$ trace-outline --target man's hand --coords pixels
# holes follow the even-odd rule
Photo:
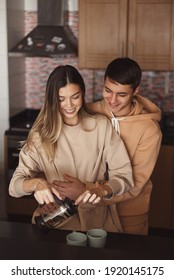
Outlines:
[[[69,197],[70,199],[75,200],[85,191],[85,187],[87,187],[81,181],[74,177],[70,176],[66,174],[65,173],[64,177],[66,181],[62,181],[54,180],[52,183],[54,187],[58,192],[62,199],[66,198],[64,197]]]

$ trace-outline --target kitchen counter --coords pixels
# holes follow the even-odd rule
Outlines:
[[[0,221],[0,260],[16,260],[21,259],[25,260],[30,259],[43,260],[47,260],[51,259],[54,260],[58,259],[63,260],[79,260],[77,259],[86,260],[109,260],[116,259],[120,260],[128,259],[139,260],[143,259],[152,260],[156,259],[160,260],[167,259],[167,260],[174,259],[174,237],[144,236],[115,233],[108,233],[106,247],[103,249],[84,247],[70,246],[66,245],[66,236],[70,231],[58,230],[52,230],[47,232],[43,232],[35,225],[3,221]]]

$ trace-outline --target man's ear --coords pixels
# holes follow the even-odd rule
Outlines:
[[[134,96],[140,93],[140,86],[138,86],[135,90],[133,96]]]

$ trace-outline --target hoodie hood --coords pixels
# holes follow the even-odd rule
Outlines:
[[[153,103],[149,100],[145,98],[140,95],[135,95],[132,102],[133,102],[134,106],[132,110],[128,115],[121,117],[115,117],[112,112],[110,112],[111,116],[111,121],[114,128],[118,133],[119,135],[120,133],[120,122],[125,120],[128,122],[130,121],[131,123],[135,121],[151,120],[159,122],[161,118],[161,110]],[[103,100],[105,104],[104,106],[107,106],[105,101]]]
[[[137,94],[137,95],[134,96],[133,101],[134,107],[130,113],[128,115],[120,117],[114,117],[120,121],[124,120],[129,121],[129,120],[133,121],[134,118],[135,122],[137,120],[141,120],[150,119],[154,120],[158,122],[161,120],[161,111],[156,105],[146,98],[142,97],[142,96]],[[103,110],[109,118],[113,118],[113,115],[111,111],[109,111],[106,103],[103,99],[101,102],[101,105],[103,109]]]
[[[138,94],[134,96],[133,101],[134,106],[132,110],[128,115],[124,116],[115,117],[113,114],[109,109],[104,99],[102,101],[98,101],[91,103],[88,104],[88,108],[92,111],[105,115],[109,118],[110,118],[113,126],[116,131],[120,134],[120,123],[124,122],[131,123],[139,121],[148,120],[152,120],[156,122],[160,122],[161,118],[161,111],[156,105],[146,98],[142,97],[142,96]]]
[[[131,116],[132,118],[134,115],[135,119],[136,117],[144,119],[150,119],[155,120],[159,122],[161,119],[161,111],[156,105],[146,98],[145,98],[140,95],[135,95],[135,97],[133,99],[134,108],[133,109],[127,117]]]

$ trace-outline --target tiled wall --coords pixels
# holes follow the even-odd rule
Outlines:
[[[143,72],[142,81],[142,87],[141,85],[142,91],[142,95],[148,98],[154,102],[156,104],[164,111],[174,111],[174,71],[170,72],[152,71],[154,72],[148,71],[150,72]]]
[[[77,58],[58,59],[48,58],[39,58],[35,57],[37,58],[26,58],[26,107],[29,108],[39,108],[42,106],[44,99],[46,81],[47,81],[49,75],[53,69],[59,65],[66,64],[70,64],[76,67],[77,69]],[[86,85],[86,92],[87,90],[86,99],[88,101],[92,101],[93,99],[93,71],[89,70],[83,70],[81,71],[80,71],[82,75],[85,79]]]
[[[46,82],[49,74],[57,65],[64,64],[71,64],[78,68],[78,58],[61,59],[45,58],[26,58],[26,107],[31,108],[39,108],[43,104],[45,88]],[[165,111],[174,111],[174,72],[163,72],[147,71],[143,72],[141,88],[142,95],[150,99]],[[104,70],[88,70],[80,69],[81,74],[84,78],[86,85],[86,101],[98,100],[101,96],[103,81]],[[73,11],[66,14],[66,20],[71,26],[71,28],[77,38],[78,36],[78,11]],[[37,23],[37,17],[35,12],[26,13],[26,20],[25,25],[27,34]]]

